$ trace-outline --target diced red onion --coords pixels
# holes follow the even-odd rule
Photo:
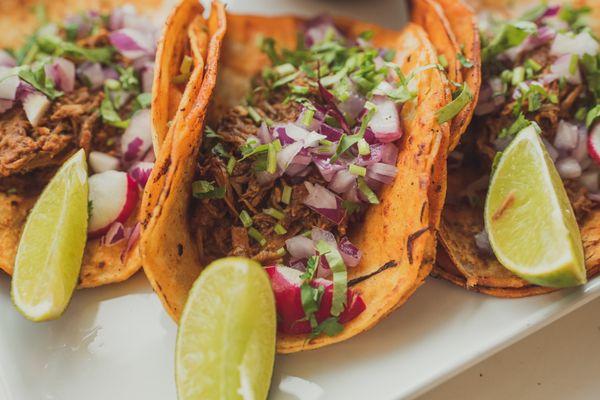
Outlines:
[[[571,70],[571,55],[566,54],[557,58],[553,63],[550,70],[552,72],[544,79],[547,81],[553,78],[552,80],[561,78],[565,78],[569,83],[577,85],[581,83],[582,81],[581,75],[579,67],[575,68],[574,74]]]
[[[313,227],[311,231],[311,238],[315,244],[319,242],[319,241],[323,241],[332,246],[338,247],[337,246],[337,242],[334,235],[330,232],[317,227]]]
[[[61,57],[55,57],[51,63],[45,65],[44,68],[46,76],[50,78],[58,89],[67,93],[73,91],[75,83],[75,66],[73,62]]]
[[[581,166],[578,161],[574,158],[570,157],[560,159],[556,162],[556,166],[560,176],[564,179],[572,179],[577,178],[582,175],[582,170]]]
[[[330,182],[337,172],[345,168],[345,166],[339,163],[331,164],[330,158],[326,157],[314,156],[312,160],[315,164],[326,182]]]
[[[294,139],[287,135],[286,129],[286,125],[275,125],[273,128],[273,138],[278,138],[282,146],[286,146],[286,145],[294,143]]]
[[[588,54],[594,56],[598,53],[599,47],[599,43],[592,37],[588,31],[583,31],[573,37],[567,34],[561,33],[557,34],[552,44],[550,51],[550,55],[560,56],[565,54],[583,56],[584,54]]]
[[[260,126],[257,133],[256,137],[260,140],[261,144],[267,144],[273,141],[273,139],[270,133],[269,129],[264,121],[263,121]]]
[[[365,103],[365,99],[361,96],[354,92],[349,95],[347,99],[339,104],[339,109],[348,119],[352,121],[356,119],[364,108]]]
[[[385,144],[378,143],[376,144],[371,144],[369,147],[369,154],[365,156],[361,156],[357,157],[355,163],[360,166],[369,166],[381,161],[382,159],[382,155]]]
[[[16,99],[17,94],[17,90],[21,81],[14,71],[10,68],[4,67],[0,67],[0,99],[12,101]]]
[[[600,202],[600,193],[596,192],[597,193],[588,193],[587,196],[589,199],[595,202]]]
[[[104,69],[103,67],[104,80],[112,79],[117,80],[119,79],[119,75],[117,71],[114,68],[110,67],[105,67]]]
[[[381,162],[388,164],[396,165],[397,158],[398,156],[398,151],[399,153],[397,146],[392,143],[385,143],[382,147],[381,158]]]
[[[344,132],[339,129],[335,128],[324,123],[319,126],[318,132],[326,136],[326,139],[332,141],[338,141],[341,137],[343,133]]]
[[[559,5],[552,5],[548,6],[544,13],[539,17],[539,21],[541,22],[545,19],[551,17],[557,16],[560,10],[561,6]]]
[[[121,151],[126,162],[130,162],[142,159],[146,153],[152,147],[151,123],[150,110],[144,109],[136,112],[133,116],[130,123],[121,138]]]
[[[118,170],[120,165],[119,159],[108,154],[102,152],[96,151],[91,151],[89,155],[89,164],[93,172],[99,173],[111,170]]]
[[[123,224],[117,221],[112,224],[107,232],[101,239],[101,245],[109,247],[114,245],[126,239],[126,232],[125,228]]]
[[[100,88],[103,84],[105,79],[104,74],[102,67],[100,63],[90,62],[85,62],[77,68],[77,74],[81,80],[91,88],[96,89]]]
[[[47,111],[51,104],[49,100],[46,96],[39,92],[36,91],[26,96],[23,102],[23,108],[26,114],[27,118],[33,127],[36,127],[39,123],[42,117]]]
[[[575,158],[580,164],[582,164],[589,160],[588,149],[588,135],[586,127],[582,125],[578,127],[578,138],[577,145],[571,152],[571,156]]]
[[[302,142],[295,142],[283,147],[277,154],[277,164],[281,170],[286,171],[292,162],[292,161],[296,156],[303,148]]]
[[[577,125],[572,124],[564,120],[560,120],[558,126],[553,145],[556,149],[561,150],[573,150],[577,146],[578,140],[578,129]]]
[[[589,171],[584,173],[583,173],[579,179],[579,182],[591,192],[597,192],[599,189],[599,175],[598,171]]]
[[[522,43],[517,46],[511,48],[502,53],[501,57],[503,56],[513,61],[522,53],[528,51],[532,50],[552,40],[555,36],[555,32],[552,28],[545,26],[540,27],[536,33],[528,36]]]
[[[488,233],[484,230],[481,231],[474,236],[476,247],[485,254],[493,254],[493,251],[490,243]]]
[[[308,196],[304,199],[303,203],[311,209],[329,219],[338,225],[343,219],[344,213],[341,207],[341,201],[335,194],[318,184],[313,184],[308,181],[304,183],[308,191]]]
[[[356,183],[356,176],[351,173],[346,169],[342,169],[337,172],[328,186],[328,188],[335,192],[340,194],[345,193]]]
[[[16,61],[7,51],[0,49],[0,67],[6,67],[11,68],[16,66],[17,65]]]
[[[327,16],[319,16],[307,22],[305,26],[305,43],[308,48],[323,41],[329,33],[329,32],[333,32],[334,36],[340,38],[344,37],[340,33],[335,26],[331,17]]]
[[[297,258],[306,258],[316,254],[313,240],[304,236],[300,235],[299,236],[295,236],[286,240],[285,243],[287,251],[292,257]]]
[[[390,100],[377,97],[373,99],[373,103],[376,105],[377,109],[368,125],[371,129],[378,140],[385,143],[392,142],[398,139],[402,136],[402,129],[401,129],[399,116],[396,104]]]
[[[124,262],[126,256],[136,243],[139,239],[141,236],[141,224],[138,222],[130,232],[128,232],[127,244],[124,249],[120,256],[122,262]]]
[[[549,155],[553,161],[554,163],[558,159],[559,155],[558,151],[549,141],[542,137],[542,140],[544,144]]]
[[[146,162],[142,161],[133,165],[129,170],[129,174],[138,184],[141,188],[144,188],[151,174],[154,164],[153,162]]]
[[[141,83],[142,91],[146,93],[152,93],[152,88],[154,77],[154,69],[155,65],[153,61],[145,64],[141,71]]]
[[[382,163],[377,163],[367,168],[367,177],[375,180],[381,183],[388,184],[392,183],[397,173],[397,168],[393,165]]]
[[[341,255],[347,267],[354,267],[358,265],[362,256],[361,252],[356,246],[351,243],[347,237],[343,237],[340,241],[338,246]]]
[[[11,109],[14,105],[14,101],[2,99],[0,99],[0,114],[5,112]]]
[[[125,58],[134,59],[150,54],[154,54],[154,46],[153,37],[147,33],[129,28],[125,28],[110,32],[109,37],[110,42]]]

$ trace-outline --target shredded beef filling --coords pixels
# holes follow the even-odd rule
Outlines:
[[[284,175],[271,182],[260,182],[259,177],[254,170],[253,160],[248,159],[237,162],[231,174],[226,171],[227,159],[214,153],[205,137],[204,149],[199,159],[197,174],[198,179],[214,181],[217,186],[226,188],[225,199],[195,199],[195,203],[192,222],[199,247],[206,262],[229,255],[250,257],[265,265],[283,261],[283,255],[277,251],[284,247],[286,240],[317,227],[333,233],[338,240],[348,234],[348,226],[360,218],[360,212],[346,213],[341,223],[337,224],[322,216],[303,204],[308,192],[303,182],[319,183],[323,186],[328,186],[317,169],[312,164],[302,176],[290,177]],[[240,158],[239,148],[246,143],[247,138],[258,133],[259,125],[248,114],[247,108],[235,107],[225,113],[214,131],[223,138],[218,140],[228,152]],[[284,101],[288,92],[285,88],[274,92],[255,92],[253,107],[263,119],[269,119],[276,122],[296,121],[300,113],[301,105],[292,101]],[[267,239],[264,247],[248,235],[248,229],[244,227],[239,217],[241,210],[246,210],[252,216],[253,226]],[[275,208],[286,216],[281,221],[261,212],[266,208]],[[285,185],[292,187],[292,194],[289,206],[282,202],[283,189]],[[288,231],[284,234],[279,234],[274,230],[275,224],[280,224]]]
[[[59,166],[77,149],[82,148],[88,152],[92,149],[110,153],[114,151],[114,147],[119,133],[117,128],[103,124],[98,110],[105,94],[101,91],[91,91],[84,85],[60,97],[53,102],[36,128],[32,127],[28,120],[22,107],[17,106],[0,117],[0,191],[13,192],[35,191],[41,189],[48,181]]]

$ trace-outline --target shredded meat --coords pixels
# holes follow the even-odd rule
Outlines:
[[[333,233],[338,239],[348,234],[348,225],[361,216],[357,213],[345,216],[341,223],[337,224],[310,209],[303,203],[308,193],[304,182],[317,183],[324,186],[328,185],[318,171],[311,165],[303,177],[289,177],[285,175],[272,181],[263,182],[256,172],[252,158],[237,162],[230,175],[226,169],[227,159],[214,153],[205,142],[205,147],[200,157],[198,165],[197,178],[214,182],[218,187],[226,187],[225,199],[196,199],[192,220],[197,242],[202,252],[203,259],[207,262],[220,257],[231,255],[250,257],[265,265],[282,261],[282,254],[278,251],[284,246],[287,239],[318,227]],[[246,108],[238,106],[230,109],[220,119],[215,131],[222,138],[217,141],[229,152],[240,158],[240,147],[245,145],[247,137],[258,135],[259,125],[251,119]],[[278,122],[296,121],[302,108],[298,103],[284,101],[286,94],[283,90],[272,92],[262,92],[258,90],[255,95],[252,107],[263,118]],[[241,210],[246,210],[252,217],[252,228],[257,230],[265,239],[265,244],[261,245],[249,235],[249,229],[243,226],[239,216]],[[287,205],[281,202],[284,185],[292,188],[291,204]],[[274,208],[283,213],[285,218],[279,220],[262,212],[265,208]],[[277,223],[286,229],[286,234],[277,234],[274,229]]]
[[[56,169],[77,149],[82,148],[88,151],[92,149],[108,152],[114,152],[115,138],[119,133],[116,128],[102,124],[99,112],[99,108],[104,95],[102,91],[91,91],[86,87],[82,86],[54,100],[37,127],[32,127],[21,106],[17,106],[0,117],[0,190],[4,191],[10,189],[20,191],[26,185],[18,180],[23,180],[30,185],[37,181],[41,187],[50,179]]]

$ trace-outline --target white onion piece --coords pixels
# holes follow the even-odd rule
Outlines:
[[[17,93],[18,88],[20,83],[20,79],[12,68],[2,67],[0,65],[0,99],[12,101],[16,99]]]
[[[598,53],[599,47],[599,43],[592,37],[588,31],[583,31],[572,37],[573,36],[563,33],[557,34],[552,44],[550,51],[551,55],[559,56],[567,54],[570,55],[575,54],[581,57],[585,54],[588,54],[594,56]]]
[[[311,239],[304,236],[299,235],[286,240],[285,242],[286,248],[288,252],[292,257],[297,258],[306,258],[312,256],[316,254],[314,243]]]
[[[577,85],[582,82],[581,74],[578,66],[572,74],[570,66],[571,64],[571,55],[566,54],[559,57],[555,60],[550,69],[551,73],[547,79],[546,80],[550,79],[549,77],[554,77],[554,79],[558,79],[564,77],[569,83]]]
[[[351,173],[346,169],[342,169],[335,174],[332,180],[328,186],[328,188],[335,192],[340,194],[345,193],[356,183],[356,176]]]
[[[45,74],[53,81],[55,86],[60,90],[68,93],[74,90],[75,80],[75,65],[71,61],[61,57],[55,57],[52,62],[44,66]]]
[[[108,154],[102,152],[96,151],[91,151],[89,155],[89,164],[93,172],[99,173],[111,170],[118,170],[120,163],[119,159]]]
[[[581,166],[577,160],[571,157],[568,157],[560,159],[556,162],[556,167],[560,175],[564,179],[572,179],[577,178],[582,175],[582,170]]]
[[[50,107],[51,103],[47,97],[41,93],[36,91],[27,95],[23,101],[23,108],[26,114],[27,118],[33,127],[36,127],[39,123],[42,117]]]
[[[368,125],[378,140],[384,143],[392,142],[398,139],[402,136],[402,129],[401,129],[399,116],[396,104],[390,100],[377,97],[373,99],[373,103],[376,105],[377,109]]]
[[[583,173],[579,179],[579,182],[591,192],[597,192],[599,189],[599,182],[598,175],[599,175],[598,171],[589,171],[584,173]]]
[[[151,147],[152,146],[151,123],[150,111],[147,108],[136,112],[133,116],[130,123],[121,138],[121,150],[124,160],[128,162],[139,160],[141,160]]]
[[[578,141],[578,129],[577,125],[572,124],[564,120],[560,120],[558,125],[557,132],[555,136],[553,145],[556,149],[561,150],[570,150],[574,149],[577,145]]]

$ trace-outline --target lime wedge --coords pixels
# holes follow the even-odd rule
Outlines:
[[[248,259],[231,257],[214,261],[202,273],[192,287],[181,317],[176,346],[176,381],[179,400],[266,399],[273,369],[275,350],[276,324],[275,301],[268,276],[259,264]]]
[[[519,132],[512,142],[503,153],[492,178],[485,205],[485,224],[493,250],[500,263],[512,272],[531,283],[549,287],[568,287],[586,283],[586,274],[581,237],[575,216],[561,179],[537,132],[537,126],[532,125]]]
[[[84,150],[80,150],[63,164],[41,194],[29,215],[22,234],[17,252],[11,290],[13,301],[18,310],[27,318],[34,321],[42,321],[57,318],[62,314],[68,304],[77,283],[87,237],[88,201],[87,166]]]

